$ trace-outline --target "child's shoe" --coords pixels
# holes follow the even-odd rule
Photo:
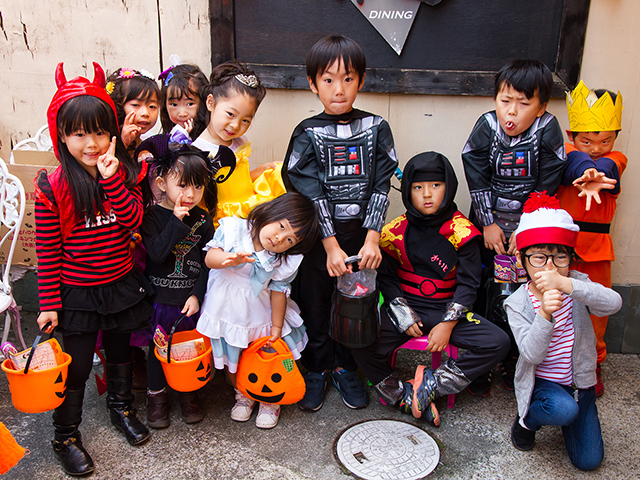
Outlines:
[[[517,361],[517,357],[509,356],[499,363],[498,367],[502,377],[502,381],[503,385],[506,389],[510,391],[514,391],[514,383],[515,369]]]
[[[235,398],[236,402],[231,411],[231,419],[235,421],[242,422],[246,422],[251,418],[252,412],[255,406],[256,401],[250,399],[244,396],[240,391],[236,389]]]
[[[492,373],[490,370],[488,373],[482,374],[475,379],[467,386],[466,390],[474,396],[481,397],[487,397],[490,393],[491,389]]]
[[[280,411],[280,405],[275,404],[263,403],[259,403],[259,409],[258,414],[256,418],[256,427],[264,429],[269,429],[275,427],[278,423]]]
[[[532,431],[525,428],[520,424],[518,415],[517,414],[511,429],[511,437],[512,443],[516,449],[523,451],[527,451],[532,449],[534,445],[535,439],[535,431]]]
[[[597,382],[595,386],[595,389],[596,397],[601,397],[604,393],[604,386],[602,381],[601,364],[597,364],[596,372]]]
[[[319,373],[307,371],[304,374],[305,385],[306,389],[303,398],[298,403],[299,409],[310,411],[318,411],[323,405],[323,401],[328,381],[328,372],[324,371]]]
[[[414,379],[403,382],[404,391],[403,395],[398,405],[400,411],[405,414],[412,415],[412,409],[413,391],[413,387]]]
[[[363,385],[356,373],[358,372],[342,369],[339,371],[333,371],[331,375],[333,383],[340,393],[344,404],[348,407],[354,409],[358,409],[365,408],[368,404],[368,397]]]
[[[179,400],[183,421],[188,424],[196,423],[202,420],[204,416],[201,408],[197,391],[191,392],[179,392]]]
[[[147,391],[147,422],[149,426],[155,429],[159,429],[168,427],[170,423],[169,414],[169,407],[167,391],[165,386],[161,391],[153,393]]]
[[[433,402],[436,396],[436,389],[437,385],[432,370],[424,366],[418,366],[416,370],[413,385],[413,394],[411,407],[412,413],[415,418],[422,418],[430,422],[435,426],[439,426],[440,422],[439,414]]]

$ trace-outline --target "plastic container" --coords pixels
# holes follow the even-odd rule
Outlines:
[[[195,391],[203,387],[212,377],[214,373],[212,369],[212,349],[210,339],[201,334],[196,330],[175,332],[175,328],[184,316],[184,314],[174,325],[169,336],[168,357],[166,360],[160,355],[156,347],[154,351],[155,356],[161,363],[168,385],[173,389],[180,392],[190,392]],[[178,361],[171,359],[171,344],[192,340],[198,338],[203,338],[207,347],[206,351],[202,354],[192,359],[184,361]]]
[[[337,287],[332,296],[330,331],[330,336],[336,341],[348,347],[355,348],[361,348],[373,344],[380,335],[380,317],[379,308],[380,296],[379,291],[376,287],[376,270],[367,269],[357,270],[357,262],[361,257],[350,257],[345,260],[346,265],[353,264],[353,273],[348,272],[338,278]]]

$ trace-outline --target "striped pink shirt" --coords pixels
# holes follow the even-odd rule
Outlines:
[[[551,340],[547,350],[547,354],[544,360],[536,366],[535,376],[556,383],[569,386],[573,383],[572,370],[572,353],[575,336],[572,314],[573,299],[567,295],[563,293],[563,303],[559,310],[554,313],[555,324]],[[537,312],[542,303],[535,296],[527,284],[526,288],[533,305],[535,311]]]

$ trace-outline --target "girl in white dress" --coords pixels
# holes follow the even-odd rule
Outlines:
[[[287,193],[269,202],[255,207],[246,219],[227,217],[222,219],[213,239],[206,246],[205,264],[211,268],[206,293],[197,327],[199,332],[211,338],[215,366],[218,370],[225,367],[234,386],[238,361],[241,353],[251,342],[265,336],[271,336],[270,342],[282,337],[297,360],[300,356],[300,351],[306,346],[307,338],[298,307],[289,297],[290,286],[305,253],[312,247],[318,234],[318,222],[314,205],[303,194]],[[261,428],[272,428],[278,423],[279,405],[261,403],[255,425]],[[238,421],[248,421],[256,402],[245,397],[236,389],[236,403],[231,412],[231,419]]]

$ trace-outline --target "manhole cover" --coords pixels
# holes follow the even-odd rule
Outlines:
[[[335,454],[339,462],[354,475],[365,480],[416,480],[424,478],[436,468],[440,455],[437,443],[423,430],[411,424],[393,420],[373,420],[359,423],[348,428],[338,437],[335,443]]]

